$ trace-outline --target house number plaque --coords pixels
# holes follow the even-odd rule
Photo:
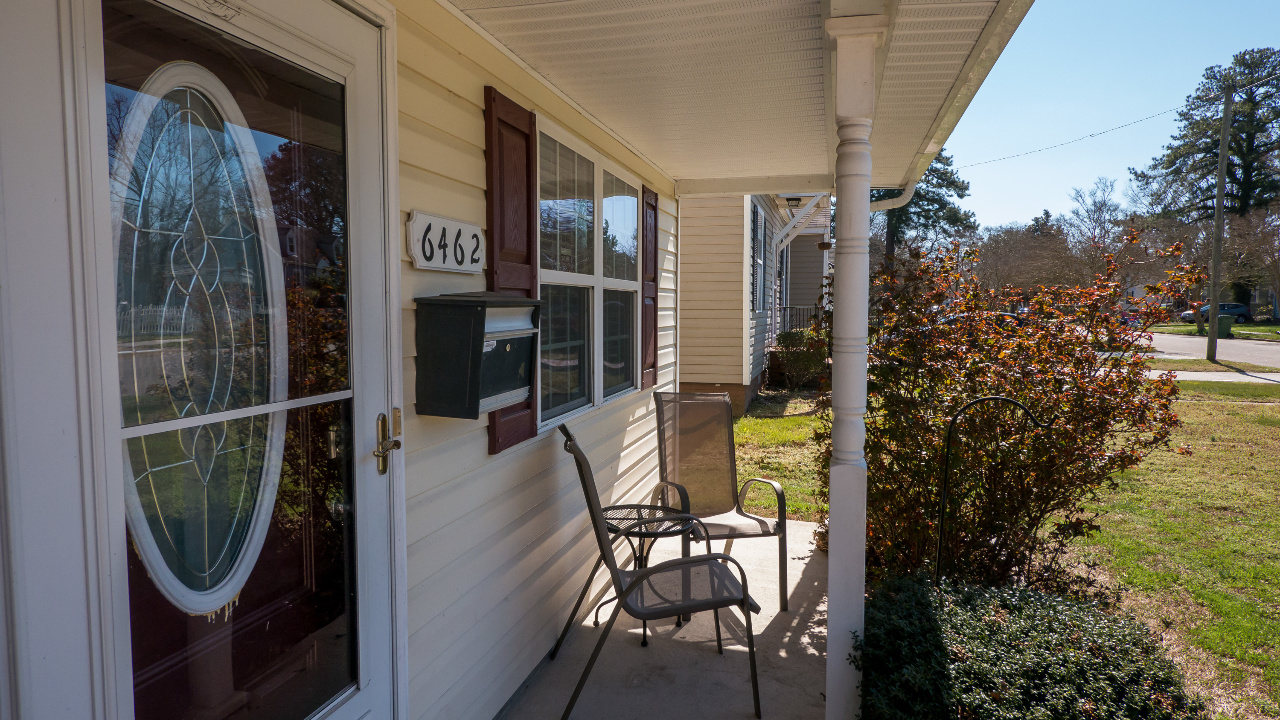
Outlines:
[[[415,268],[479,274],[484,270],[486,258],[486,240],[482,229],[476,225],[428,214],[416,210],[411,213],[407,228],[407,249]]]

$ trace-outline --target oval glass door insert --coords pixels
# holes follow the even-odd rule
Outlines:
[[[285,314],[285,283],[275,216],[262,163],[235,97],[213,73],[198,64],[184,61],[166,63],[147,77],[115,132],[111,204],[117,263],[117,326],[124,433],[127,521],[132,539],[150,577],[168,600],[188,614],[210,614],[231,607],[258,559],[273,513],[284,448],[286,412],[253,409],[288,399],[288,341]]]

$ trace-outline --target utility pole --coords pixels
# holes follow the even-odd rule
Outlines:
[[[1228,85],[1224,91],[1223,110],[1220,133],[1218,169],[1217,170],[1213,242],[1212,247],[1208,319],[1209,323],[1206,357],[1210,361],[1216,361],[1219,307],[1221,258],[1225,217],[1225,177],[1229,153],[1229,144],[1231,129],[1234,89]]]

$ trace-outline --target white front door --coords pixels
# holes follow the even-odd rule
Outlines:
[[[117,644],[117,695],[122,716],[142,720],[199,719],[389,718],[393,716],[392,478],[377,458],[379,416],[391,413],[389,361],[386,155],[381,31],[335,4],[320,0],[259,0],[254,2],[101,0],[107,177],[95,179],[109,190],[111,248],[98,253],[103,349],[103,425],[112,492]]]

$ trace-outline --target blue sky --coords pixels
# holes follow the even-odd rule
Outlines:
[[[945,145],[959,167],[1051,145],[1126,123],[1183,103],[1209,65],[1229,63],[1233,53],[1247,48],[1280,46],[1280,0],[1037,0]],[[1145,167],[1176,131],[1175,112],[1121,130],[1048,152],[960,170],[960,175],[971,183],[971,195],[960,204],[975,212],[983,225],[1026,222],[1046,208],[1055,214],[1069,210],[1072,187],[1088,188],[1099,175],[1118,179],[1117,190],[1127,185],[1128,167]]]

